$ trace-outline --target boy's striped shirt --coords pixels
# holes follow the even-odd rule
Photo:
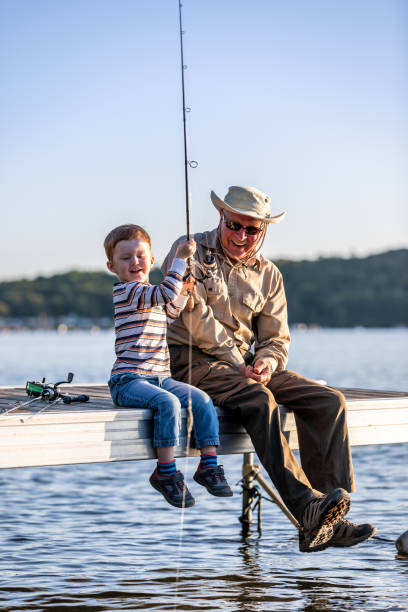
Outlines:
[[[113,290],[114,316],[116,341],[115,350],[117,358],[110,376],[129,373],[156,376],[170,376],[170,362],[167,341],[167,324],[178,317],[187,300],[186,296],[180,296],[186,265],[186,261],[175,258],[168,274],[161,284],[156,286],[135,282],[120,282],[115,284]]]

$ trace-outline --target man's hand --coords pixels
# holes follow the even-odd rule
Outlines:
[[[253,366],[249,365],[242,364],[238,367],[238,371],[246,378],[251,378],[257,382],[267,385],[270,380],[272,373],[271,368],[268,361],[263,359],[258,359]]]
[[[251,369],[251,366],[247,366],[244,362],[237,367],[237,368],[240,374],[244,377],[248,378],[251,377],[247,374],[249,374],[249,369]]]
[[[272,370],[269,361],[265,359],[258,359],[254,364],[253,368],[253,372],[251,377],[260,382],[266,385],[270,380],[272,374]]]
[[[255,381],[266,385],[270,380],[272,372],[268,361],[261,359],[255,362],[254,366],[242,364],[238,366],[238,370],[242,376],[253,379]]]

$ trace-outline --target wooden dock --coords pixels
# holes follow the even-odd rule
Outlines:
[[[31,408],[17,410],[8,415],[0,414],[0,468],[7,468],[150,459],[155,457],[152,441],[152,413],[151,409],[117,408],[112,402],[107,385],[71,385],[61,386],[61,391],[73,394],[87,394],[91,397],[88,403],[66,405],[58,404],[37,415],[36,411],[47,404],[41,400]],[[382,444],[408,442],[408,393],[352,389],[341,389],[346,396],[351,445]],[[253,452],[251,441],[241,424],[226,411],[218,409],[221,443],[218,454],[246,453]],[[0,410],[6,410],[18,402],[27,401],[25,389],[20,387],[2,387],[0,391]],[[297,432],[293,414],[281,406],[282,428],[293,450],[297,448]],[[176,449],[176,457],[184,456],[182,439],[182,445]],[[186,414],[184,414],[183,429],[185,437]],[[192,450],[189,454],[196,455],[198,451]]]

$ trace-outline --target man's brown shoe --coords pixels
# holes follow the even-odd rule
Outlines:
[[[345,519],[341,519],[333,528],[333,536],[329,542],[329,546],[338,547],[348,547],[356,545],[374,536],[377,532],[377,528],[371,524],[355,524]]]
[[[350,507],[350,498],[347,492],[343,489],[339,488],[326,495],[314,499],[308,504],[304,510],[301,523],[302,529],[299,534],[299,550],[302,552],[315,552],[327,548],[333,536],[333,528],[342,518],[348,511]]]

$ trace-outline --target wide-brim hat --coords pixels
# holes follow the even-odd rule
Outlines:
[[[287,213],[283,212],[275,216],[271,216],[271,198],[267,195],[256,188],[245,186],[231,186],[223,200],[216,195],[214,191],[211,191],[211,201],[218,210],[226,210],[234,213],[252,217],[261,220],[266,223],[279,223]]]

